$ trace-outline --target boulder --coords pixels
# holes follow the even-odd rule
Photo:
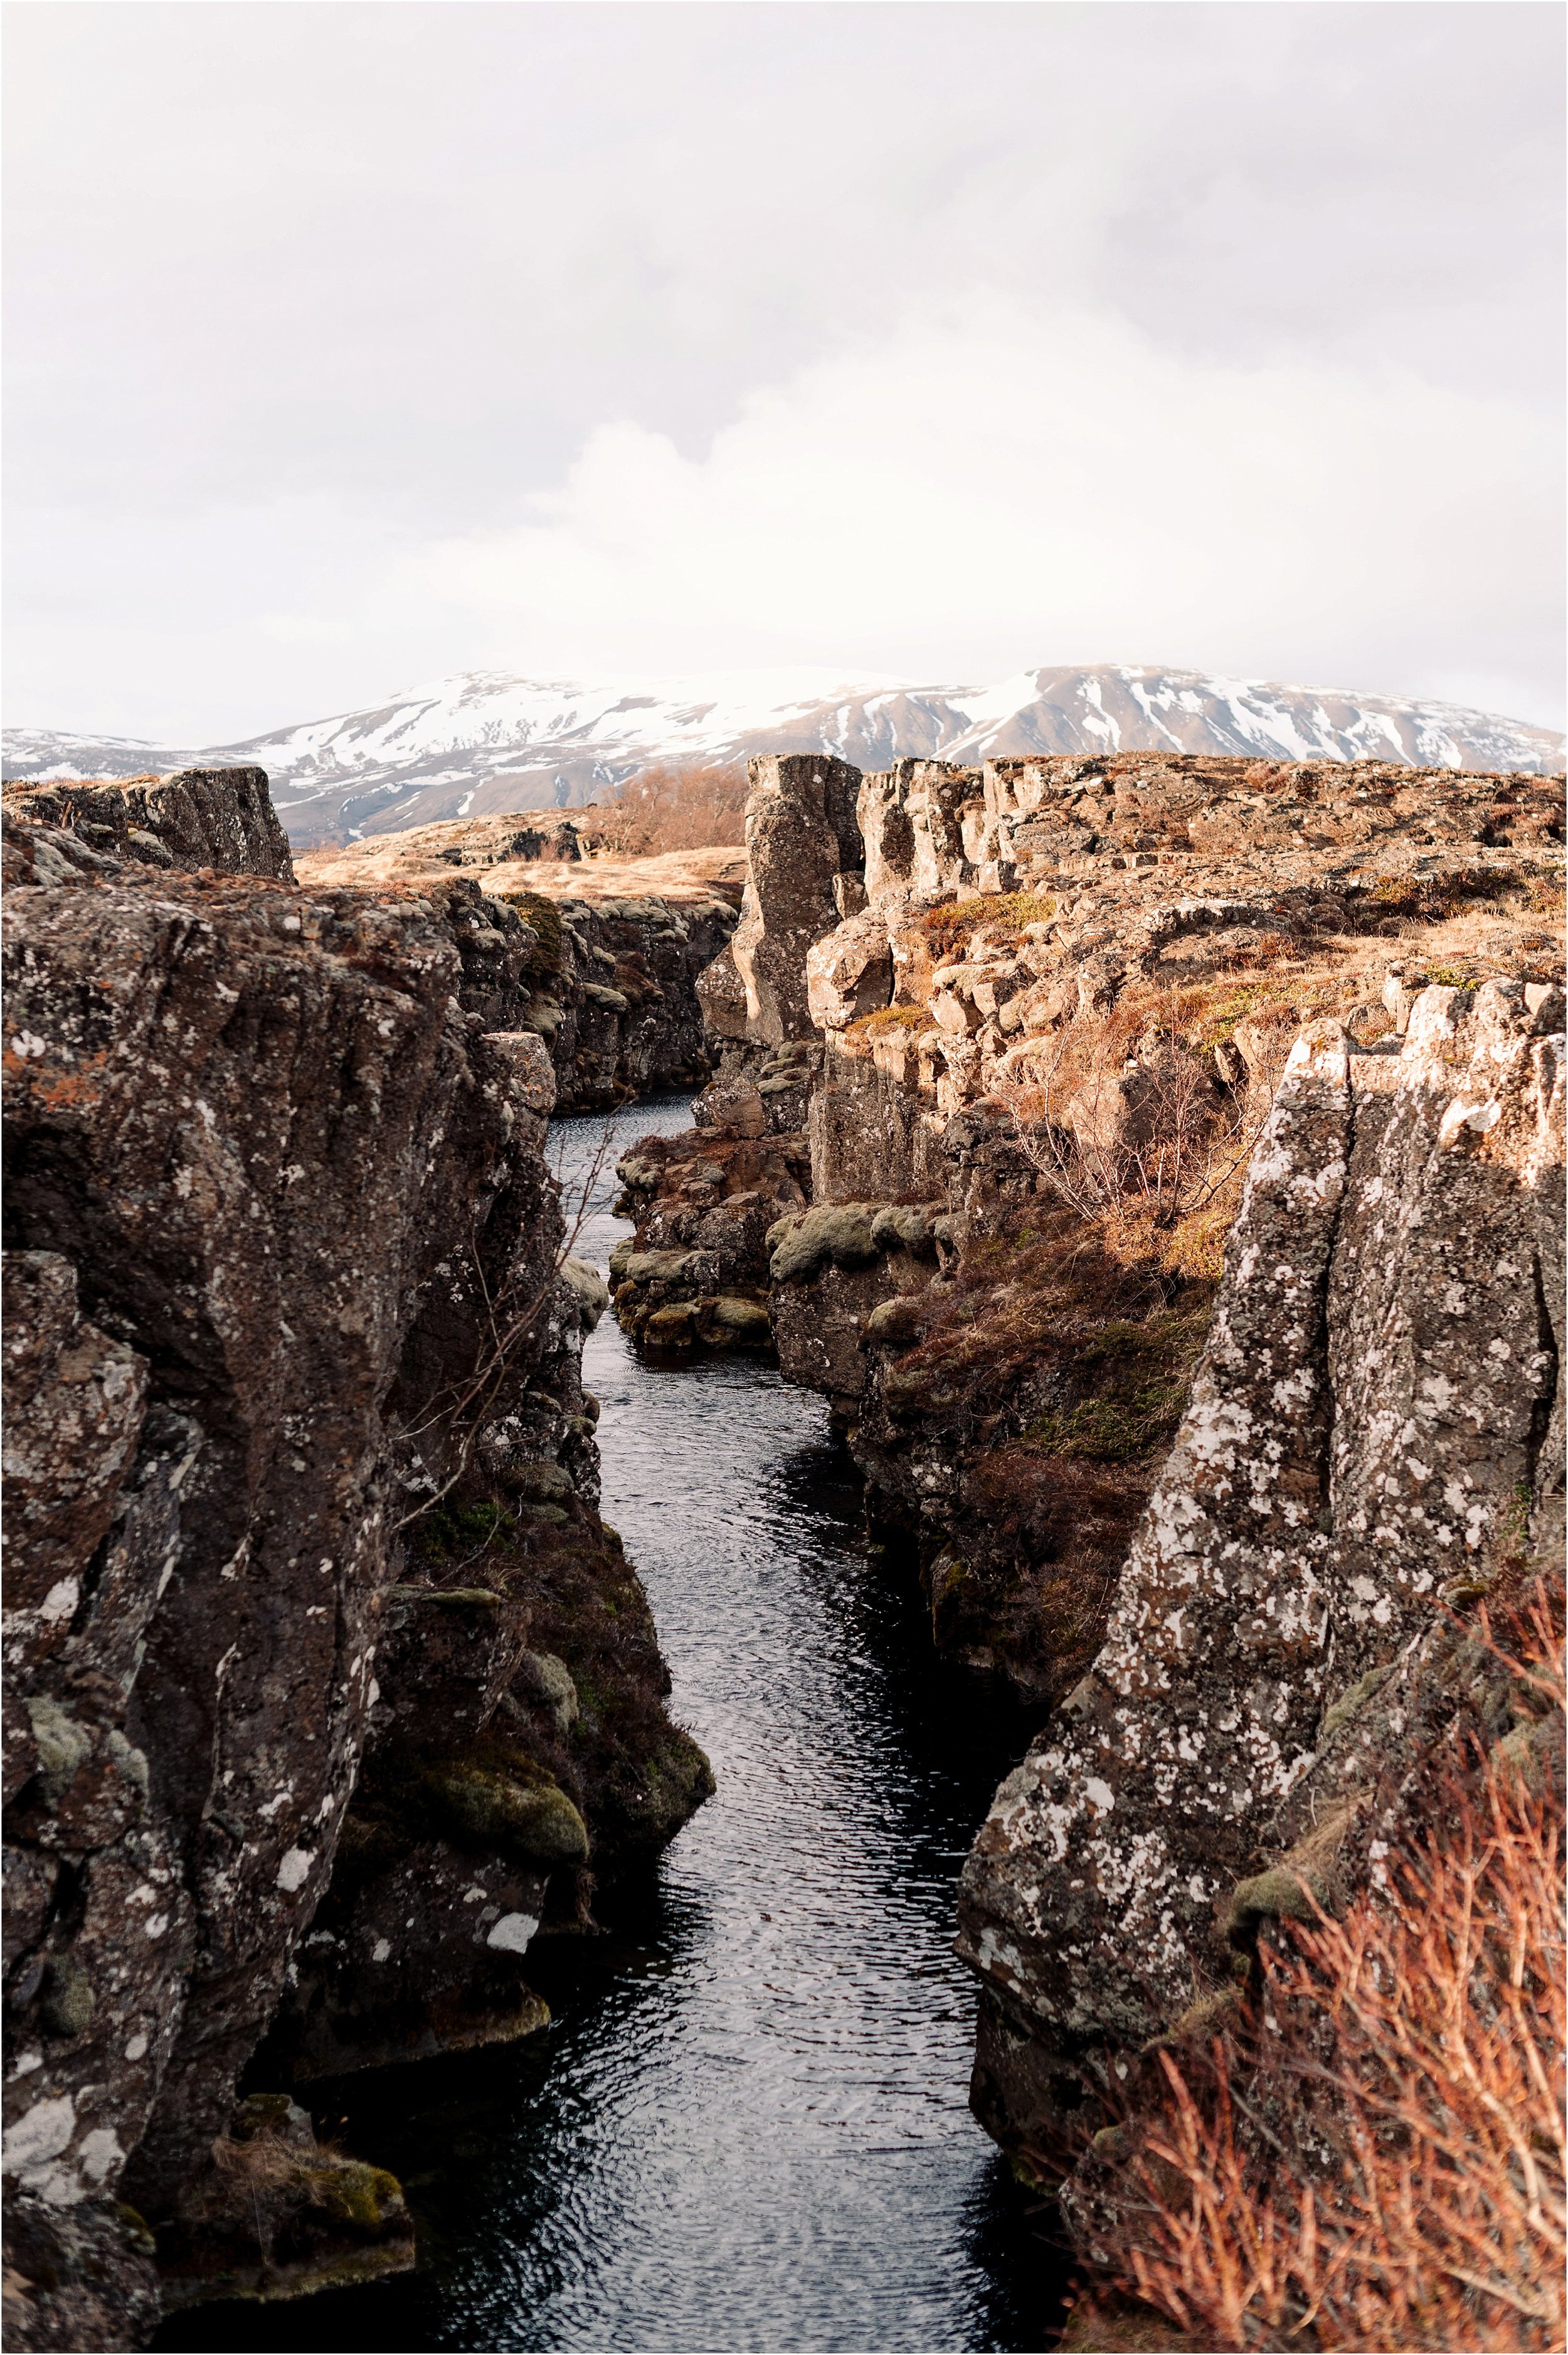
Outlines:
[[[583,1331],[589,1334],[596,1328],[609,1302],[609,1289],[604,1278],[591,1263],[575,1255],[569,1254],[563,1259],[560,1269],[560,1279],[571,1297]]]
[[[849,918],[810,947],[805,961],[808,1007],[813,1022],[821,1029],[837,1029],[890,1003],[893,986],[893,965],[885,921],[873,910]]]

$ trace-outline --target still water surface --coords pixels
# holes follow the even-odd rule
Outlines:
[[[347,2082],[323,2124],[402,2178],[419,2220],[426,2266],[412,2280],[260,2310],[209,2307],[166,2325],[161,2347],[298,2350],[1033,2350],[1054,2335],[1059,2270],[1022,2194],[966,2108],[973,1983],[951,1953],[956,1875],[998,1779],[1022,1756],[1030,1731],[986,1681],[935,1660],[912,1580],[865,1543],[853,1466],[831,1439],[823,1402],[749,1360],[661,1367],[640,1359],[608,1316],[586,1347],[585,1379],[602,1401],[603,1508],[642,1573],[674,1682],[672,1708],[708,1751],[719,1785],[643,1890],[625,1894],[605,1941],[532,1950],[527,1975],[553,2004],[551,2029],[520,2048]],[[601,1266],[625,1227],[607,1214],[616,1187],[607,1169],[576,1248]],[[602,1121],[557,1123],[556,1147],[568,1182],[592,1160]],[[689,1124],[685,1099],[630,1108],[617,1143]]]

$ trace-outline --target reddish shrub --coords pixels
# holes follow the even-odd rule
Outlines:
[[[748,783],[744,763],[705,765],[667,764],[648,768],[626,781],[598,819],[592,833],[596,847],[618,856],[637,857],[712,847],[739,846],[745,841],[744,818]]]
[[[1261,1990],[1207,2050],[1160,2051],[1162,2097],[1130,2130],[1131,2156],[1085,2169],[1079,2211],[1091,2253],[1127,2288],[1209,2350],[1540,2350],[1564,2345],[1564,2158],[1561,2075],[1564,2046],[1563,1798],[1554,1768],[1562,1696],[1562,1647],[1538,1606],[1515,1668],[1542,1716],[1489,1750],[1458,1748],[1424,1782],[1423,1824],[1341,1921],[1282,1924],[1260,1951]]]

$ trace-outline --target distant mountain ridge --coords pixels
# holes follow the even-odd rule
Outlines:
[[[508,809],[581,805],[652,762],[724,762],[765,751],[824,751],[872,771],[908,754],[978,762],[987,756],[1160,749],[1292,760],[1373,758],[1430,767],[1549,773],[1564,768],[1564,737],[1553,730],[1449,705],[1127,665],[1028,669],[993,687],[927,686],[816,670],[705,674],[643,679],[540,680],[492,671],[455,674],[374,707],[197,751],[129,740],[16,729],[5,733],[6,779],[125,776],[197,762],[259,762],[270,771],[276,805],[296,846],[324,845],[459,816]]]

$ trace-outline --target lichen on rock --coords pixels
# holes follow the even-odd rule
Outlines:
[[[580,1382],[582,1340],[605,1300],[594,1271],[562,1258],[563,1216],[542,1154],[556,1066],[527,1018],[533,931],[462,877],[393,892],[301,889],[269,842],[264,780],[213,772],[194,847],[177,794],[148,795],[170,858],[83,839],[66,808],[7,805],[5,1140],[8,1577],[6,1674],[7,2225],[23,2284],[13,2343],[111,2347],[143,2338],[156,2311],[150,2248],[189,2296],[286,2294],[407,2261],[396,2197],[351,2159],[254,2147],[229,2129],[238,2076],[268,2032],[281,2082],[530,2031],[543,2016],[518,1967],[535,1929],[587,1918],[592,1876],[658,1849],[712,1785],[705,1760],[664,1712],[668,1683],[635,1572],[598,1521],[595,1413]],[[268,2248],[247,2222],[259,2166],[288,2213]],[[573,1716],[525,1661],[551,1657],[580,1702]],[[78,2250],[99,2272],[90,2300],[65,2288]],[[129,2239],[111,2221],[128,2194],[145,2221]]]

